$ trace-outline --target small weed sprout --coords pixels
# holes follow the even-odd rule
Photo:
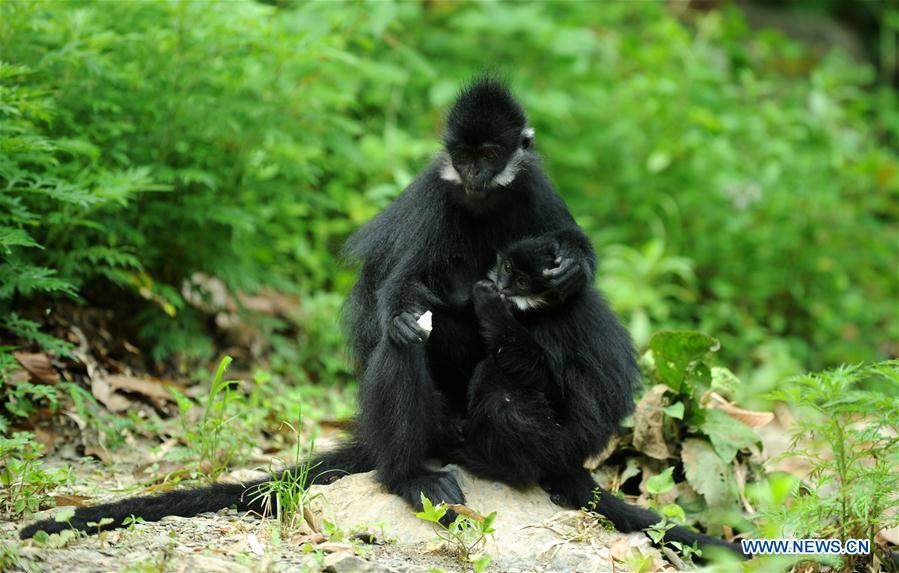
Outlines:
[[[113,518],[102,518],[97,522],[86,522],[88,527],[96,528],[96,531],[99,538],[99,543],[101,548],[105,546],[105,542],[106,532],[102,528],[113,523],[114,522]]]
[[[417,518],[433,523],[437,526],[437,535],[451,547],[455,549],[462,560],[471,565],[474,572],[479,573],[484,572],[491,561],[490,556],[481,552],[486,544],[486,538],[496,530],[491,526],[497,516],[495,511],[485,517],[462,505],[449,505],[445,503],[434,504],[422,493],[421,498],[423,510],[415,514]],[[449,509],[458,513],[456,518],[449,526],[445,526],[441,521]]]
[[[205,401],[203,415],[199,424],[193,424],[188,421],[186,414],[194,406],[194,402],[179,392],[172,391],[180,411],[183,431],[183,438],[192,457],[197,463],[198,474],[203,475],[208,483],[213,483],[228,467],[241,446],[241,439],[225,439],[225,431],[238,416],[228,414],[230,404],[238,398],[238,393],[233,389],[240,381],[223,379],[225,371],[232,361],[231,356],[226,356],[220,361],[210,387],[210,391]]]

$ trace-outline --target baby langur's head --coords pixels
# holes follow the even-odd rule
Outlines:
[[[524,239],[511,245],[497,255],[497,264],[487,275],[493,281],[501,295],[511,302],[521,311],[533,310],[558,305],[561,301],[551,288],[550,279],[544,276],[544,270],[556,267],[554,250],[547,246],[545,242],[532,239]]]

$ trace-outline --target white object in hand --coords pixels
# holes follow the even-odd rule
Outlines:
[[[432,331],[432,311],[425,311],[417,320],[418,325],[425,331],[429,333]]]

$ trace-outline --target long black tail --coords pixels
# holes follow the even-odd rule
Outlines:
[[[131,516],[138,517],[148,522],[157,521],[167,516],[189,517],[234,506],[240,511],[254,511],[263,515],[268,507],[275,507],[265,494],[259,496],[260,486],[269,480],[263,480],[247,484],[217,484],[190,490],[178,490],[155,495],[130,498],[110,503],[77,509],[70,520],[63,522],[48,519],[34,523],[22,529],[19,536],[23,539],[32,538],[39,530],[50,534],[69,529],[75,529],[90,533],[122,527]],[[307,485],[327,483],[344,475],[373,470],[375,465],[361,446],[354,442],[347,442],[332,451],[315,456],[310,463]],[[102,519],[112,519],[111,523],[98,526]]]
[[[630,504],[602,488],[595,507],[596,511],[611,521],[619,532],[634,532],[643,531],[660,522],[662,518],[652,511]],[[696,532],[681,526],[674,526],[665,533],[664,541],[677,541],[689,546],[696,544],[701,548],[720,547],[737,554],[741,557],[745,557],[739,544],[732,543],[713,537]]]

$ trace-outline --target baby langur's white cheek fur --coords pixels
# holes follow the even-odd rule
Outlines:
[[[521,311],[537,309],[545,305],[545,300],[540,297],[510,296],[506,297]]]

